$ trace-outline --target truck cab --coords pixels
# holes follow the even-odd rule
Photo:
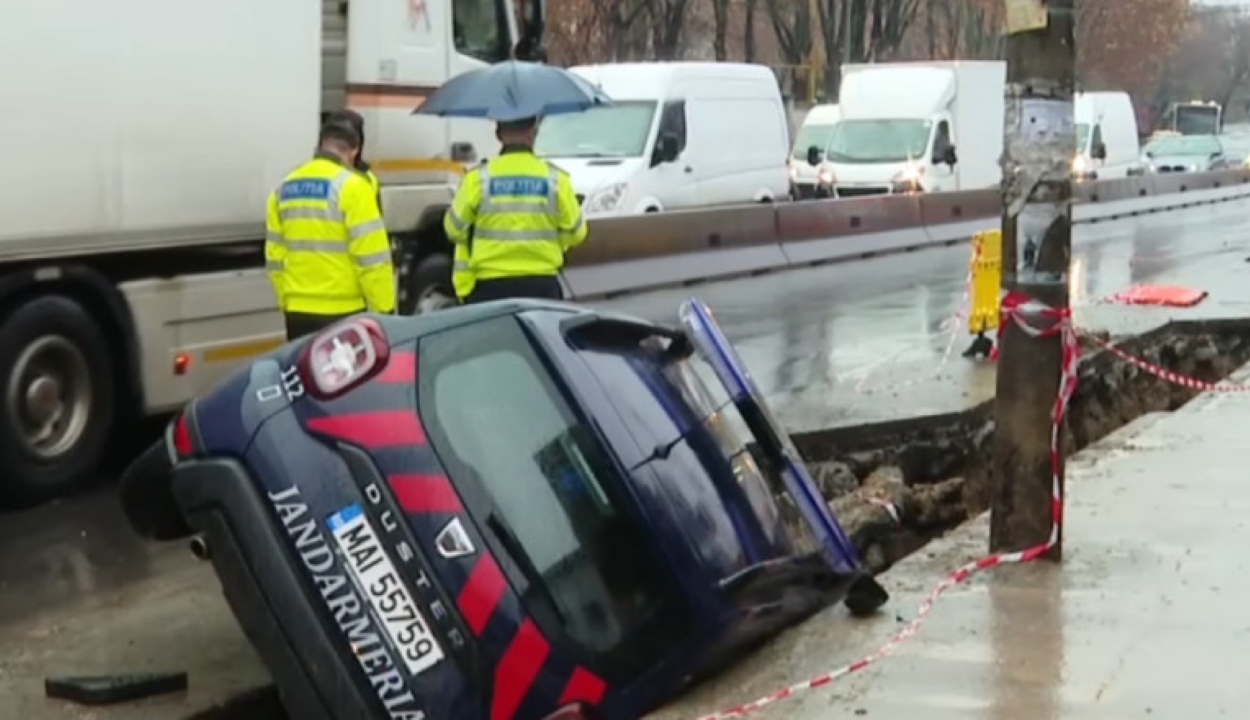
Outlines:
[[[1073,176],[1077,181],[1121,178],[1141,174],[1143,170],[1136,117],[1131,100],[1124,92],[1089,92],[1076,94],[1074,101],[1074,118],[1077,143],[1072,165]]]
[[[391,4],[352,0],[323,0],[322,113],[349,108],[364,116],[366,128],[363,155],[380,179],[384,216],[397,251],[401,307],[410,312],[423,299],[421,292],[450,298],[450,250],[440,224],[465,168],[497,153],[499,148],[491,122],[421,116],[412,114],[431,93],[452,76],[511,59],[543,61],[544,0],[408,0]],[[418,277],[425,280],[420,291],[410,282]]]
[[[1219,135],[1222,131],[1222,105],[1212,101],[1192,101],[1172,104],[1165,115],[1165,123],[1163,129],[1170,130],[1185,135]]]
[[[997,185],[999,177],[998,159],[1002,150],[1002,129],[1005,64],[1000,62],[952,62],[948,63],[898,63],[844,66],[840,103],[841,119],[833,128],[819,172],[831,180],[835,197],[980,189]]]

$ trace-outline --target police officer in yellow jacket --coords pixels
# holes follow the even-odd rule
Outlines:
[[[516,297],[563,299],[558,273],[563,268],[565,252],[584,241],[588,230],[567,174],[532,153],[537,126],[537,118],[498,123],[497,135],[503,147],[500,155],[470,170],[464,177],[443,223],[447,236],[455,245],[457,266],[453,266],[453,281],[458,293],[469,287],[464,302],[473,303]]]
[[[359,135],[348,125],[327,122],[321,129],[318,152],[312,160],[293,171],[269,197],[267,218],[266,265],[286,321],[287,334],[290,339],[314,333],[343,318],[366,309],[387,314],[395,310],[396,296],[390,245],[372,186],[367,179],[352,167],[361,147]]]

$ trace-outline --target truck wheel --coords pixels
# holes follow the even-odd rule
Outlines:
[[[451,285],[452,261],[448,255],[434,254],[423,259],[412,268],[406,276],[408,305],[411,309],[409,314],[423,314],[458,305],[454,290]]]
[[[3,401],[0,405],[0,467],[4,467],[0,496],[22,505],[60,496],[91,479],[101,461],[114,416],[116,376],[111,352],[98,325],[79,304],[63,296],[48,296],[28,301],[0,323],[0,376],[3,380]]]

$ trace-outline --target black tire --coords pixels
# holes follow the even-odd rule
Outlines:
[[[192,536],[195,532],[187,523],[173,493],[170,474],[172,465],[163,439],[152,445],[129,465],[120,480],[120,499],[123,511],[136,533],[147,539],[161,541],[179,540]]]
[[[870,575],[864,574],[857,578],[848,590],[845,600],[845,605],[854,617],[869,617],[876,613],[889,599],[888,592]]]
[[[456,296],[451,282],[452,272],[452,258],[444,254],[434,254],[424,258],[409,269],[404,278],[405,286],[405,302],[401,312],[405,315],[412,315],[421,311],[423,299],[434,293],[444,296],[454,304]]]
[[[26,505],[61,496],[86,484],[98,471],[116,415],[118,376],[115,359],[100,327],[81,305],[68,297],[53,295],[30,300],[7,316],[0,324],[0,428],[0,464],[3,474],[0,484],[0,497],[11,504]],[[21,419],[14,408],[28,409],[25,395],[36,388],[34,383],[26,384],[28,377],[15,377],[19,364],[30,367],[24,356],[42,348],[66,358],[66,367],[72,366],[75,353],[85,362],[85,382],[70,383],[68,393],[85,399],[83,407],[71,413],[70,427],[78,427],[63,440],[40,454],[26,442]]]

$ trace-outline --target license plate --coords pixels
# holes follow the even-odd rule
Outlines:
[[[417,676],[437,665],[444,657],[444,652],[388,555],[384,550],[374,529],[359,505],[351,505],[329,517],[327,522],[338,546],[344,554],[350,571],[410,673]]]

